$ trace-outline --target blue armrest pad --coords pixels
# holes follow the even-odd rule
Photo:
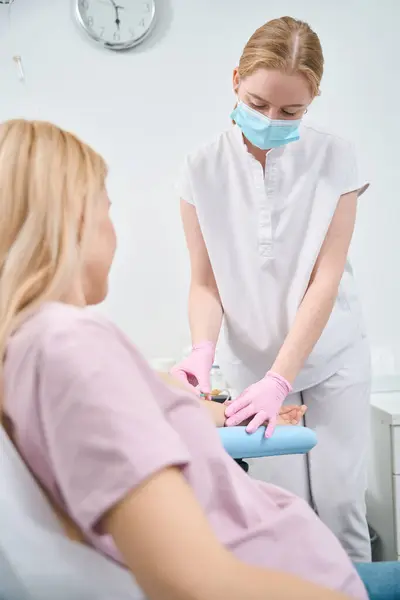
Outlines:
[[[253,434],[246,433],[245,427],[234,427],[220,428],[219,432],[222,443],[224,447],[230,456],[235,459],[242,458],[253,458],[279,455],[298,454],[308,453],[317,443],[316,434],[311,430],[305,427],[299,426],[282,426],[277,426],[273,435],[269,440],[264,437],[265,427],[261,427]]]

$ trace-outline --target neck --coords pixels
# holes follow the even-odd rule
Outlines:
[[[263,150],[255,146],[249,142],[246,137],[243,136],[243,139],[246,146],[249,152],[261,165],[263,169],[265,169],[266,157],[267,153],[270,152],[270,149],[266,150]]]
[[[61,299],[61,301],[67,304],[75,305],[81,307],[87,306],[87,304],[83,290],[80,282],[74,282],[76,283],[71,285],[71,288],[66,296]]]

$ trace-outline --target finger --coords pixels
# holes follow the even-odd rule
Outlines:
[[[188,373],[182,369],[171,369],[171,375],[182,383],[187,387],[188,391],[197,394],[195,395],[200,395],[200,390],[196,389],[197,381],[192,374]]]
[[[248,425],[246,428],[246,432],[250,434],[251,434],[258,430],[264,423],[266,419],[266,415],[265,411],[260,411],[260,412],[256,414],[252,420]]]
[[[254,407],[251,404],[240,410],[230,417],[231,418],[226,419],[225,425],[229,427],[233,426],[237,426],[239,425],[254,415],[255,413]],[[225,416],[226,414],[228,409],[225,409]]]
[[[231,403],[228,408],[227,408],[225,413],[226,417],[230,417],[239,411],[245,408],[250,404],[251,400],[250,395],[245,392],[244,393]]]
[[[197,381],[201,392],[208,396],[212,395],[211,394],[211,385],[209,379],[209,375],[202,377],[198,376]]]
[[[189,381],[185,380],[187,381],[181,381],[182,385],[182,390],[184,387],[187,391],[187,392],[195,395],[198,397],[202,396],[201,395],[200,390],[193,384],[189,383]]]
[[[285,406],[281,406],[279,413],[285,413],[293,411],[296,411],[300,409],[300,406],[296,405],[287,405]]]
[[[284,414],[278,416],[277,423],[288,424],[291,422],[291,418],[286,414]],[[267,426],[267,423],[266,424]]]
[[[170,372],[172,376],[184,383],[189,383],[188,381],[188,377],[185,371],[181,369],[177,368],[173,368]]]
[[[186,380],[191,386],[196,387],[198,386],[198,380],[194,373],[187,371],[183,369],[178,369],[173,373],[179,378],[181,374],[181,381],[185,381]]]
[[[295,409],[297,410],[298,408],[297,406],[289,405],[288,405],[281,406],[281,407],[278,414],[283,415],[290,412]]]
[[[296,413],[295,413],[290,417],[290,421],[292,425],[297,425],[301,422],[304,415],[306,411],[306,406],[301,406],[303,407],[298,407]]]
[[[282,424],[287,425],[291,422],[292,418],[290,415],[286,414],[287,415],[278,415],[277,421],[277,425],[279,423],[284,423]],[[265,423],[265,425],[266,427],[268,423]]]
[[[284,415],[278,415],[289,420],[298,418],[300,412],[298,407],[295,407],[289,412]]]
[[[277,417],[275,416],[273,417],[271,417],[265,431],[265,438],[269,439],[273,434],[276,426]]]
[[[197,377],[192,373],[186,372],[188,382],[194,387],[197,387],[199,383]]]

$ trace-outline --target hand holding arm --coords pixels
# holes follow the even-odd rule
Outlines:
[[[209,413],[213,422],[216,427],[223,427],[227,425],[225,411],[232,401],[228,401],[224,404],[208,400],[199,399],[199,401]],[[297,425],[301,420],[306,411],[306,406],[293,406],[295,405],[281,407],[278,418],[278,424],[285,425]],[[160,373],[158,374],[165,384],[171,387],[175,387],[183,390],[189,393],[195,393],[192,387],[168,373]],[[239,417],[237,420],[237,425],[248,425],[252,419],[244,419],[242,422]]]
[[[229,408],[226,413],[228,426],[237,424],[236,417],[257,415],[250,427],[251,431],[268,417],[270,423],[265,435],[272,435],[275,425],[275,418],[280,406],[291,390],[291,386],[326,326],[335,303],[354,228],[356,216],[358,193],[352,192],[342,196],[340,200],[314,268],[308,288],[298,311],[293,325],[270,371],[264,379],[247,389]]]
[[[215,346],[213,342],[209,341],[205,341],[194,346],[190,355],[171,369],[171,374],[181,381],[189,384],[203,393],[208,394],[211,392],[210,376],[215,354]]]
[[[291,386],[284,378],[272,372],[268,372],[264,379],[249,387],[237,400],[230,403],[226,410],[225,414],[227,418],[226,423],[227,426],[236,426],[248,419],[254,417],[249,423],[246,429],[248,433],[253,433],[268,420],[268,423],[265,433],[266,438],[271,437],[276,426],[278,414],[286,397],[291,392]]]

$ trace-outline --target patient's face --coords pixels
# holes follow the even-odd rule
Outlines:
[[[110,202],[105,189],[99,200],[97,208],[94,217],[93,228],[89,235],[88,243],[84,260],[83,284],[85,299],[87,304],[98,304],[104,300],[108,291],[108,277],[116,249],[116,233],[110,215]]]

